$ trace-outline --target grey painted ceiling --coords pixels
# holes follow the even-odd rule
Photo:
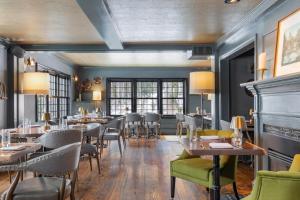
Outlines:
[[[122,42],[131,43],[168,43],[172,44],[191,43],[213,43],[225,33],[229,31],[245,16],[261,2],[261,0],[241,0],[239,3],[230,5],[224,4],[224,0],[106,0],[110,13]],[[77,4],[75,0],[0,0],[0,37],[8,38],[15,42],[25,44],[103,44],[103,40],[93,25]],[[174,63],[171,61],[178,60],[173,66],[206,66],[209,61],[192,61],[185,59],[185,55],[181,51],[174,54],[168,54],[173,59],[159,59],[155,60],[140,58],[142,54],[136,53],[124,53],[123,55],[116,53],[92,53],[88,54],[78,53],[58,53],[60,57],[64,58],[77,65],[92,66],[116,66],[120,64],[119,61],[123,61],[124,66],[166,66]],[[167,57],[168,52],[153,52],[146,54],[151,58],[157,58],[157,53],[162,57]]]

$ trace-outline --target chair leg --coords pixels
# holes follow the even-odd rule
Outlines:
[[[89,156],[90,169],[92,172],[92,158],[90,153]]]
[[[172,176],[171,177],[171,198],[173,199],[175,195],[175,189],[176,177]]]
[[[95,155],[96,157],[98,170],[99,175],[100,173],[100,161],[98,153]]]
[[[122,155],[122,150],[120,138],[118,138],[118,144],[121,157]]]
[[[233,189],[235,194],[236,199],[239,200],[240,199],[239,196],[237,189],[236,182],[232,182],[234,183],[231,185],[233,185]]]

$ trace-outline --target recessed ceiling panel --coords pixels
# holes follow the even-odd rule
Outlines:
[[[186,52],[182,51],[177,51],[167,52],[163,52],[124,52],[96,53],[59,53],[58,56],[68,61],[80,66],[87,67],[211,67],[211,60],[188,60]]]
[[[190,42],[209,43],[214,42],[222,35],[230,30],[251,10],[261,2],[261,0],[242,0],[238,3],[229,5],[225,4],[223,0],[107,0],[107,1],[120,32],[122,40],[128,42],[147,42],[151,41],[174,42]]]
[[[78,44],[83,43],[103,43],[101,37],[74,0],[0,0],[0,36],[11,39],[16,42],[21,43],[39,44],[40,43],[46,44],[57,43],[74,43]]]

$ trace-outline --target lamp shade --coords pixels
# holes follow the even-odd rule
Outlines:
[[[258,65],[258,69],[261,70],[265,70],[266,68],[266,53],[264,52],[259,55]]]
[[[201,72],[191,72],[190,75],[190,94],[195,94],[210,93],[214,93],[215,85],[215,75],[213,72],[205,71]]]
[[[33,95],[49,95],[50,83],[50,78],[49,73],[41,72],[24,72],[23,75],[23,79],[22,88],[21,92],[24,94]]]
[[[93,93],[92,100],[97,101],[101,101],[102,99],[101,91],[93,91]]]
[[[232,129],[244,129],[246,128],[245,117],[241,116],[234,116],[236,117],[232,117],[232,119],[230,127]]]

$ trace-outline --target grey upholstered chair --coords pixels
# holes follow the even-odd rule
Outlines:
[[[141,133],[141,129],[143,129],[143,127],[142,120],[143,120],[141,115],[137,113],[128,113],[126,116],[126,128],[128,132],[129,137],[133,137],[131,136],[136,135],[138,137],[139,137]]]
[[[122,157],[121,136],[122,138],[122,129],[124,121],[124,118],[118,118],[113,120],[106,125],[105,124],[106,130],[104,134],[103,139],[104,140],[111,141],[116,140],[114,141],[118,141],[119,150]],[[100,146],[103,148],[103,145]],[[125,147],[125,143],[124,143],[124,147]],[[124,142],[124,139],[123,141]]]
[[[220,126],[221,130],[231,130],[232,132],[232,129],[230,127],[230,122],[224,121],[225,120],[220,120]]]
[[[1,199],[5,200],[61,200],[66,198],[70,195],[71,200],[75,200],[74,191],[75,183],[76,181],[78,164],[80,156],[81,143],[74,143],[59,148],[54,150],[49,153],[25,162],[21,163],[17,165],[12,165],[0,166],[0,171],[6,171],[8,170],[17,172],[16,176],[13,182],[7,190],[2,194]],[[43,176],[26,179],[19,183],[20,176],[22,170],[31,171],[39,174]],[[72,179],[67,179],[65,175],[72,173]]]
[[[156,139],[160,134],[160,120],[161,118],[159,114],[155,113],[146,113],[145,116],[145,126],[147,137],[148,139],[149,137],[149,130],[153,130],[154,131],[155,129]]]
[[[100,175],[100,157],[99,159],[101,148],[100,150],[100,145],[101,147],[104,131],[104,127],[97,123],[91,123],[93,124],[89,124],[89,130],[88,130],[83,133],[84,141],[82,145],[81,151],[81,155],[88,155],[89,158],[90,168],[92,172],[92,159],[93,155],[95,157],[97,162],[98,172]],[[96,140],[95,144],[93,144],[90,142],[94,139]]]
[[[176,133],[177,137],[179,135],[181,138],[184,128],[185,130],[186,132],[188,128],[188,124],[185,121],[185,119],[184,114],[178,113],[176,113]]]
[[[37,143],[38,141],[42,146],[44,151],[42,152],[37,152],[30,155],[30,158],[34,158],[45,154],[54,149],[70,144],[83,141],[82,140],[82,133],[80,130],[76,129],[67,129],[65,130],[53,131],[46,133],[37,139]]]

